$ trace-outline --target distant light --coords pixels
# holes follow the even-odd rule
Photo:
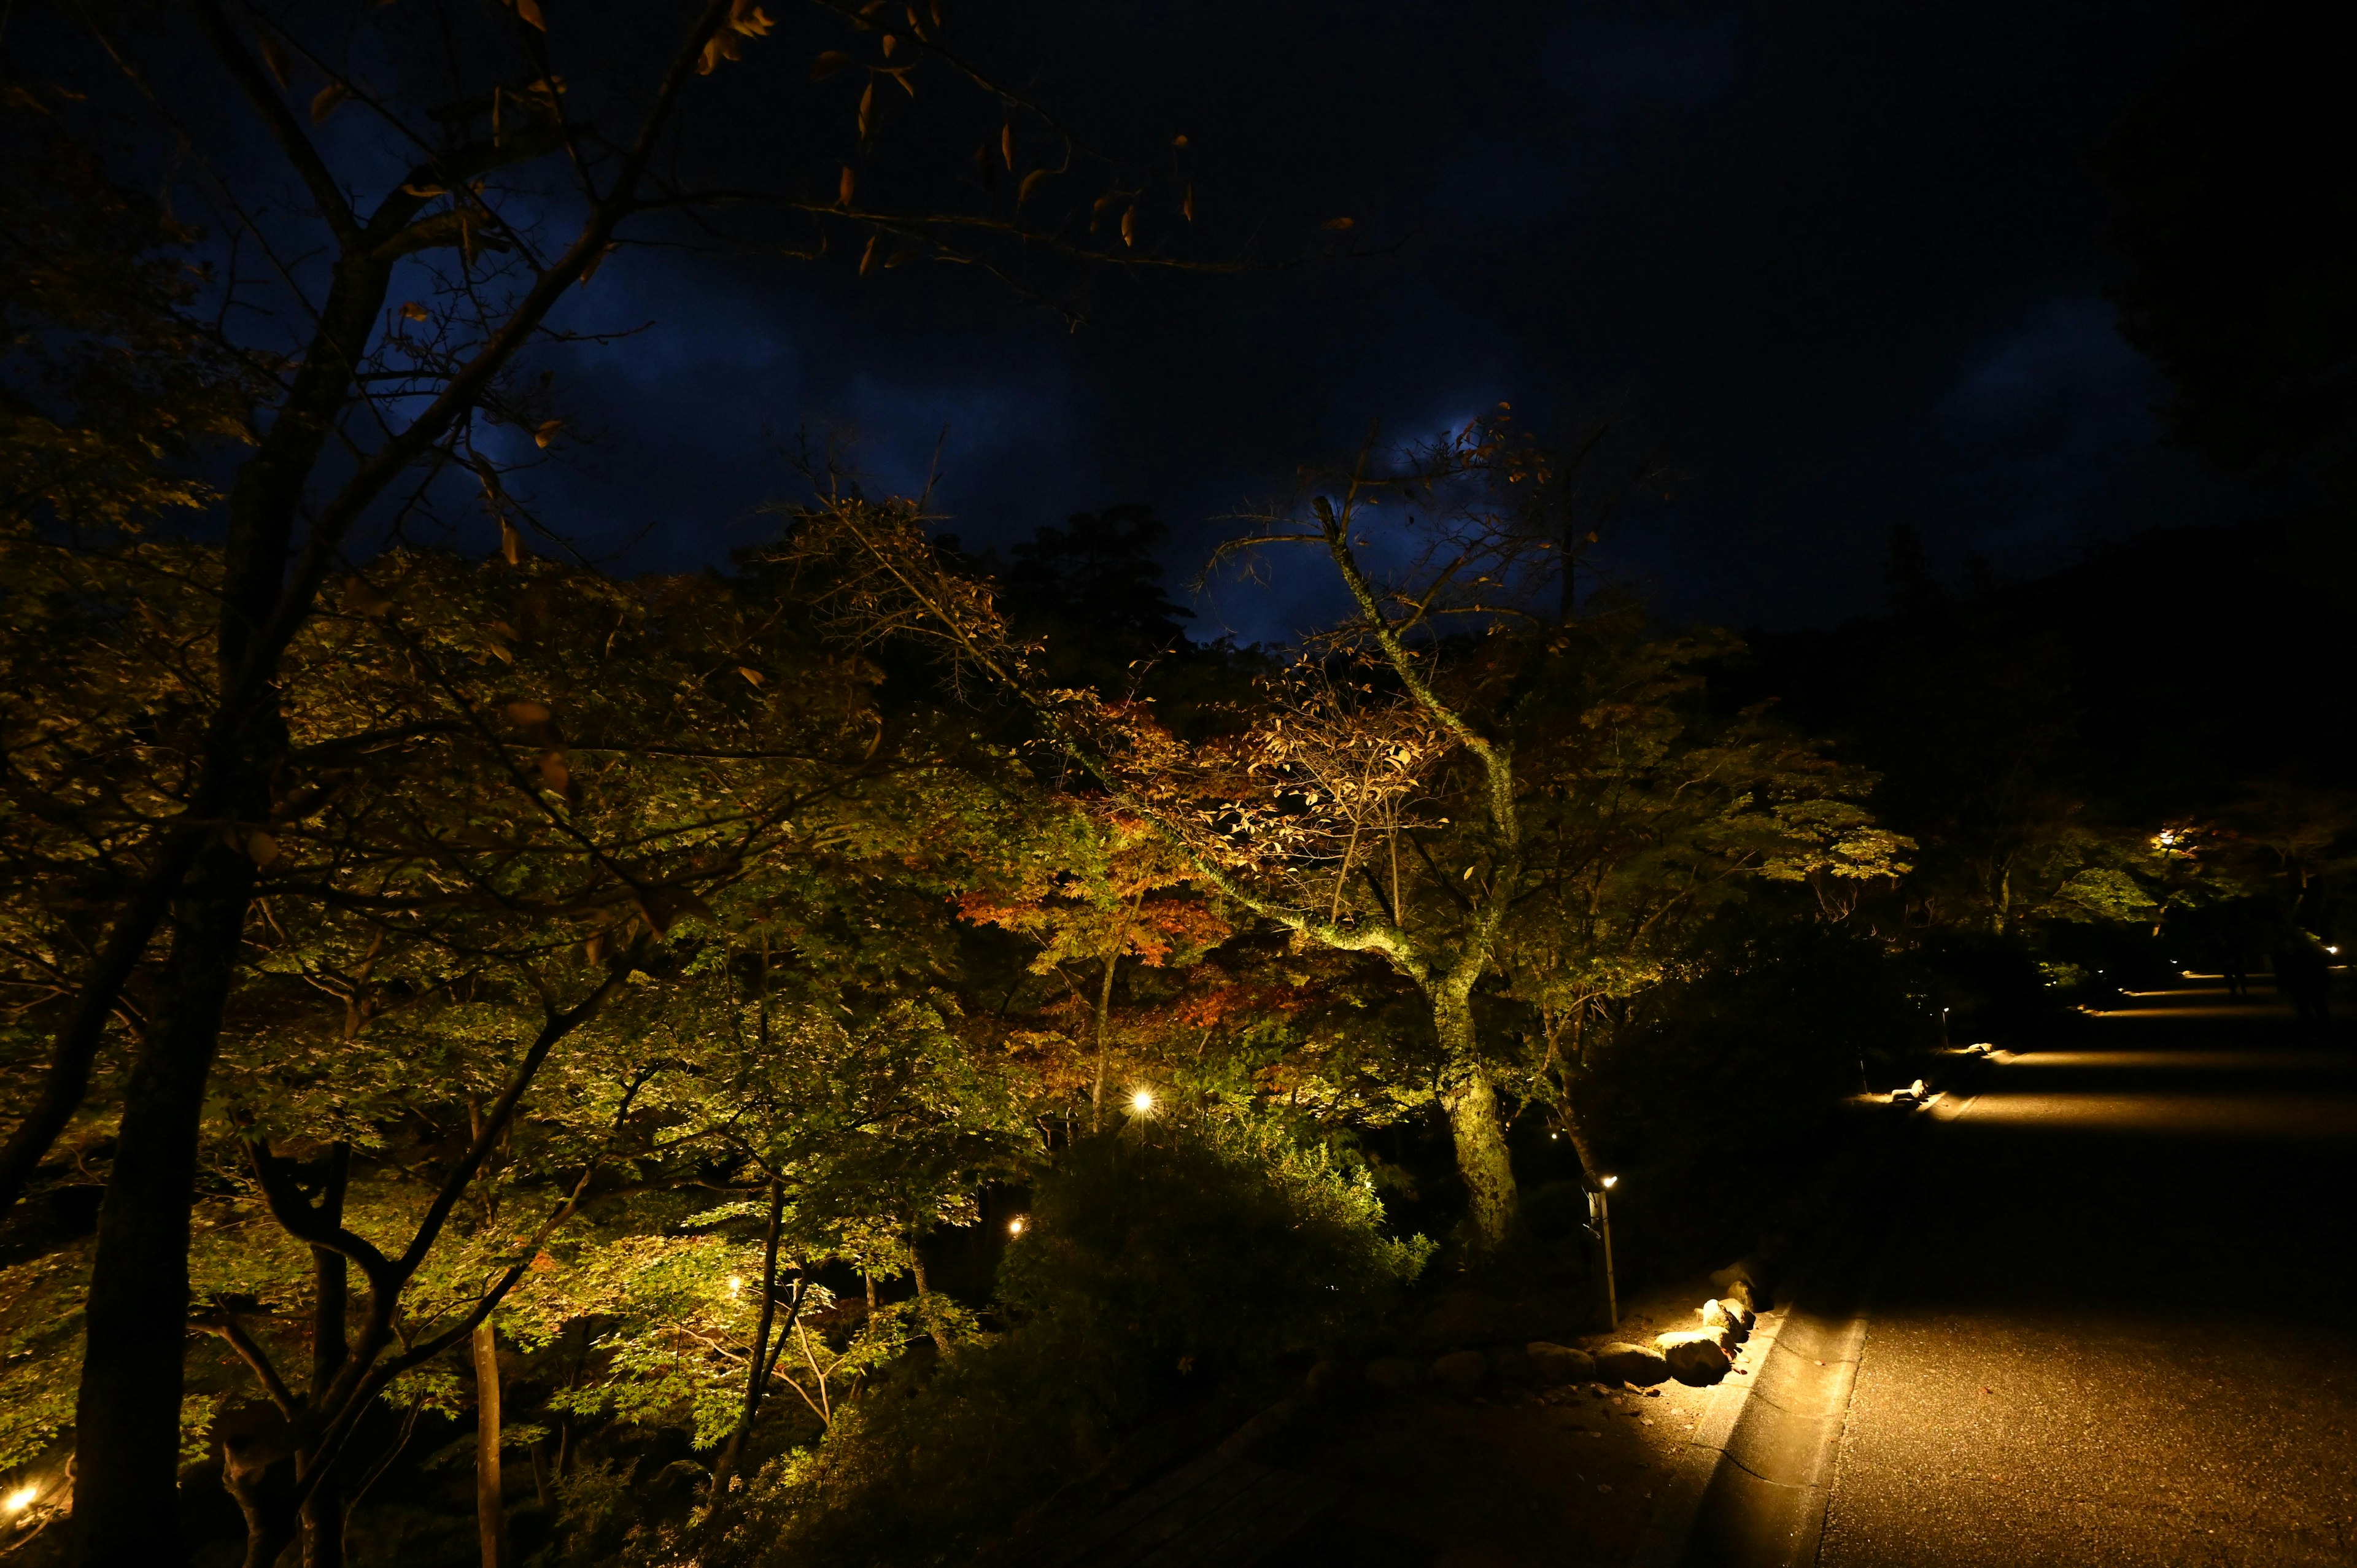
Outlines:
[[[1152,1112],[1155,1104],[1155,1098],[1148,1090],[1140,1089],[1133,1093],[1129,1102],[1131,1111],[1140,1115]]]
[[[1008,1219],[1006,1229],[1010,1236],[1019,1237],[1027,1228],[1027,1217],[1017,1216]]]
[[[1603,1188],[1609,1189],[1617,1184],[1618,1176],[1613,1175],[1600,1176],[1599,1181]]]
[[[2340,951],[2338,945],[2328,945],[2325,950],[2330,955],[2337,955]]]
[[[10,1515],[21,1514],[30,1508],[38,1498],[39,1493],[37,1486],[28,1484],[8,1494],[5,1499],[0,1501],[0,1509]]]
[[[1550,1141],[1559,1141],[1559,1133],[1550,1133]]]

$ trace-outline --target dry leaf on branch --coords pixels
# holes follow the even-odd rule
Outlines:
[[[349,613],[372,618],[382,614],[391,608],[393,602],[391,597],[379,590],[363,576],[355,575],[347,580],[342,599],[342,607]]]
[[[1035,170],[1025,177],[1018,188],[1017,201],[1019,207],[1048,176],[1050,171],[1043,167]]]
[[[1015,165],[1015,138],[1011,118],[1003,126],[1001,141],[1001,153],[1007,168],[1011,171]]]
[[[406,302],[400,307],[399,314],[404,319],[415,322],[423,322],[430,319],[430,311],[421,302]]]
[[[881,236],[872,235],[863,253],[858,268],[858,274],[864,276],[870,271],[874,263]]]
[[[315,124],[323,123],[349,95],[349,90],[342,82],[330,82],[315,96],[310,106],[310,118]]]
[[[547,31],[545,20],[536,0],[509,0],[520,19],[544,33]]]
[[[550,419],[543,423],[535,429],[534,437],[536,445],[543,449],[548,448],[564,427],[565,421],[561,419]]]
[[[1321,225],[1322,229],[1330,231],[1345,231],[1355,228],[1355,220],[1348,217],[1339,217],[1326,221]]]
[[[847,207],[852,201],[856,188],[856,177],[850,166],[844,166],[839,182],[837,205]]]
[[[1120,227],[1121,236],[1125,246],[1134,246],[1135,235],[1136,207],[1133,205],[1126,209],[1122,218]]]
[[[811,81],[823,80],[838,72],[853,63],[853,59],[848,53],[830,49],[817,56],[811,70]]]
[[[667,935],[672,924],[683,916],[694,915],[711,921],[715,918],[708,905],[693,889],[676,886],[647,888],[641,891],[637,899],[641,914],[658,936]]]
[[[257,45],[264,64],[283,90],[291,85],[289,61],[283,46],[271,35],[264,33],[257,36]]]

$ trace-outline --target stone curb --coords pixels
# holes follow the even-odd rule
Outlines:
[[[1733,1375],[1715,1388],[1631,1561],[1631,1568],[1802,1568],[1815,1562],[1851,1395],[1867,1337],[1868,1308],[1882,1251],[1879,1227],[1867,1226],[1884,1184],[1870,1179],[1897,1160],[1919,1118],[1911,1112],[1889,1133],[1865,1181],[1781,1294],[1789,1305],[1774,1316],[1763,1314],[1745,1348],[1754,1364],[1739,1382]],[[1942,1093],[1913,1108],[1943,1123],[1959,1116],[1974,1096]],[[2012,1053],[1997,1052],[1988,1060],[2007,1061]]]

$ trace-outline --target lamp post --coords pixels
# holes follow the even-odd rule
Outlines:
[[[1604,1268],[1608,1331],[1617,1328],[1617,1292],[1609,1208],[1609,1191],[1618,1183],[1617,1176],[1601,1176],[1588,1193],[1592,1230],[1600,1241]]]

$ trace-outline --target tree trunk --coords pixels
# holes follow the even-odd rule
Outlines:
[[[774,1177],[770,1184],[770,1204],[765,1234],[761,1303],[748,1369],[748,1380],[739,1421],[715,1462],[710,1496],[716,1500],[726,1495],[756,1422],[769,1376],[770,1338],[775,1320],[777,1262],[783,1208],[782,1184]],[[871,1279],[869,1294],[872,1312],[873,1290]]]
[[[1435,1025],[1448,1059],[1441,1099],[1453,1135],[1458,1168],[1468,1191],[1469,1228],[1477,1250],[1487,1251],[1505,1242],[1515,1226],[1518,1194],[1493,1084],[1479,1055],[1470,1008],[1465,1001],[1443,996],[1434,1002]]]
[[[309,1408],[316,1414],[324,1405],[350,1352],[347,1334],[349,1305],[349,1262],[341,1253],[314,1246],[312,1253],[315,1280]],[[302,1506],[303,1568],[343,1568],[345,1558],[345,1491],[333,1469],[319,1477]],[[318,1210],[323,1225],[342,1225],[351,1150],[348,1143],[339,1142],[330,1146]],[[307,1475],[312,1455],[298,1450],[298,1477]]]
[[[179,1429],[189,1302],[187,1254],[204,1095],[254,879],[253,863],[241,851],[216,842],[200,853],[175,916],[172,940],[155,1009],[156,1026],[140,1052],[125,1091],[117,1153],[102,1202],[86,1316],[86,1348],[77,1399],[74,1561],[84,1568],[165,1568],[186,1562],[177,1520]]]
[[[343,1568],[346,1559],[344,1495],[337,1476],[333,1472],[322,1477],[305,1499],[301,1510],[303,1568]]]
[[[478,1529],[482,1568],[508,1568],[510,1559],[502,1488],[500,1389],[495,1330],[488,1319],[475,1327],[472,1334],[473,1362],[478,1388],[478,1445],[476,1471]]]
[[[928,1333],[942,1360],[947,1361],[952,1356],[952,1348],[946,1337],[940,1329],[932,1309],[924,1262],[912,1230],[909,1249],[912,1274],[919,1302],[920,1312],[925,1323]]]

